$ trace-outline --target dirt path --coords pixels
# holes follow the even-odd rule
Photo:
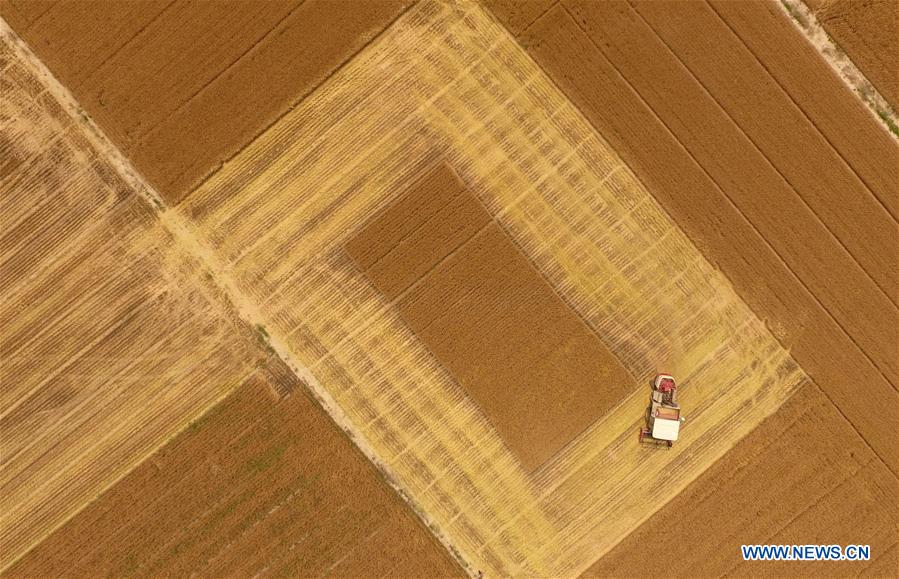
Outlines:
[[[780,5],[828,63],[868,107],[895,139],[899,140],[899,119],[894,108],[899,101],[899,82],[895,69],[895,61],[899,56],[899,9],[892,0],[811,0],[805,3],[800,0],[783,0]]]

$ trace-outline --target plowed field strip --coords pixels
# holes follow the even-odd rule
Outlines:
[[[896,425],[897,393],[892,386],[786,266],[752,224],[737,209],[634,90],[561,7],[556,7],[532,25],[521,42],[589,119],[605,135],[652,190],[665,209],[733,283],[750,306],[764,318],[782,343],[828,394],[895,473],[899,471],[887,425]],[[866,386],[870,395],[861,398],[845,379],[847,371]],[[878,337],[881,352],[889,348],[890,329]],[[635,55],[643,48],[635,47]]]
[[[662,3],[631,2],[637,13],[672,54],[705,89],[776,169],[783,178],[894,304],[899,298],[894,289],[899,283],[899,261],[893,258],[899,251],[899,225],[857,175],[783,89],[764,69],[738,38],[708,5],[702,2],[693,2],[676,10]],[[826,251],[826,239],[821,239],[818,251]],[[748,98],[745,87],[753,86],[753,98]],[[839,192],[839,203],[834,203],[833,192]],[[707,50],[707,43],[714,43],[715,51]]]
[[[782,9],[773,2],[736,2],[711,0],[710,5],[752,52],[769,73],[793,98],[832,145],[852,167],[895,219],[899,220],[899,171],[894,169],[899,163],[899,152],[894,141],[882,126],[823,60],[814,47],[802,37],[784,15]]]

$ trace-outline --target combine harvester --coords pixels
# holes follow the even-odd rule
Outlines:
[[[677,386],[673,377],[666,374],[658,374],[653,381],[646,427],[640,429],[639,438],[641,443],[646,439],[659,443],[665,443],[670,448],[677,439],[680,427],[684,420],[680,415],[680,407],[677,402]]]

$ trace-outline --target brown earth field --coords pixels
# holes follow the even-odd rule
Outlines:
[[[412,0],[362,0],[350,3],[319,0],[232,1],[224,11],[218,1],[152,0],[145,2],[117,2],[106,0],[47,2],[24,0],[0,0],[0,14],[40,57],[104,131],[166,200],[175,203],[297,101],[302,99],[402,13]]]
[[[476,401],[525,468],[534,471],[633,390],[637,383],[587,325],[567,306],[516,247],[476,197],[469,192],[450,168],[442,163],[427,173],[393,204],[381,212],[348,243],[346,249],[421,340]]]
[[[280,400],[273,394],[284,387],[271,384],[294,376],[274,360],[270,369],[253,375],[229,396],[142,463],[116,485],[5,572],[5,577],[94,576],[254,576],[260,573],[281,576],[459,576],[463,574],[447,552],[396,495],[367,460],[298,383],[293,394]]]
[[[899,60],[899,4],[893,0],[807,0],[807,4],[821,24],[836,43],[842,48],[882,95],[896,108],[899,104],[899,72],[895,63]]]

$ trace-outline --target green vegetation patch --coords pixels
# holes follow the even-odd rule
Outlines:
[[[899,137],[899,127],[892,119],[889,114],[882,110],[878,110],[877,113],[881,119],[887,126],[889,130],[894,136]]]
[[[286,450],[286,446],[276,446],[268,449],[263,453],[248,460],[245,466],[246,469],[256,473],[260,473],[272,467],[280,458]]]

